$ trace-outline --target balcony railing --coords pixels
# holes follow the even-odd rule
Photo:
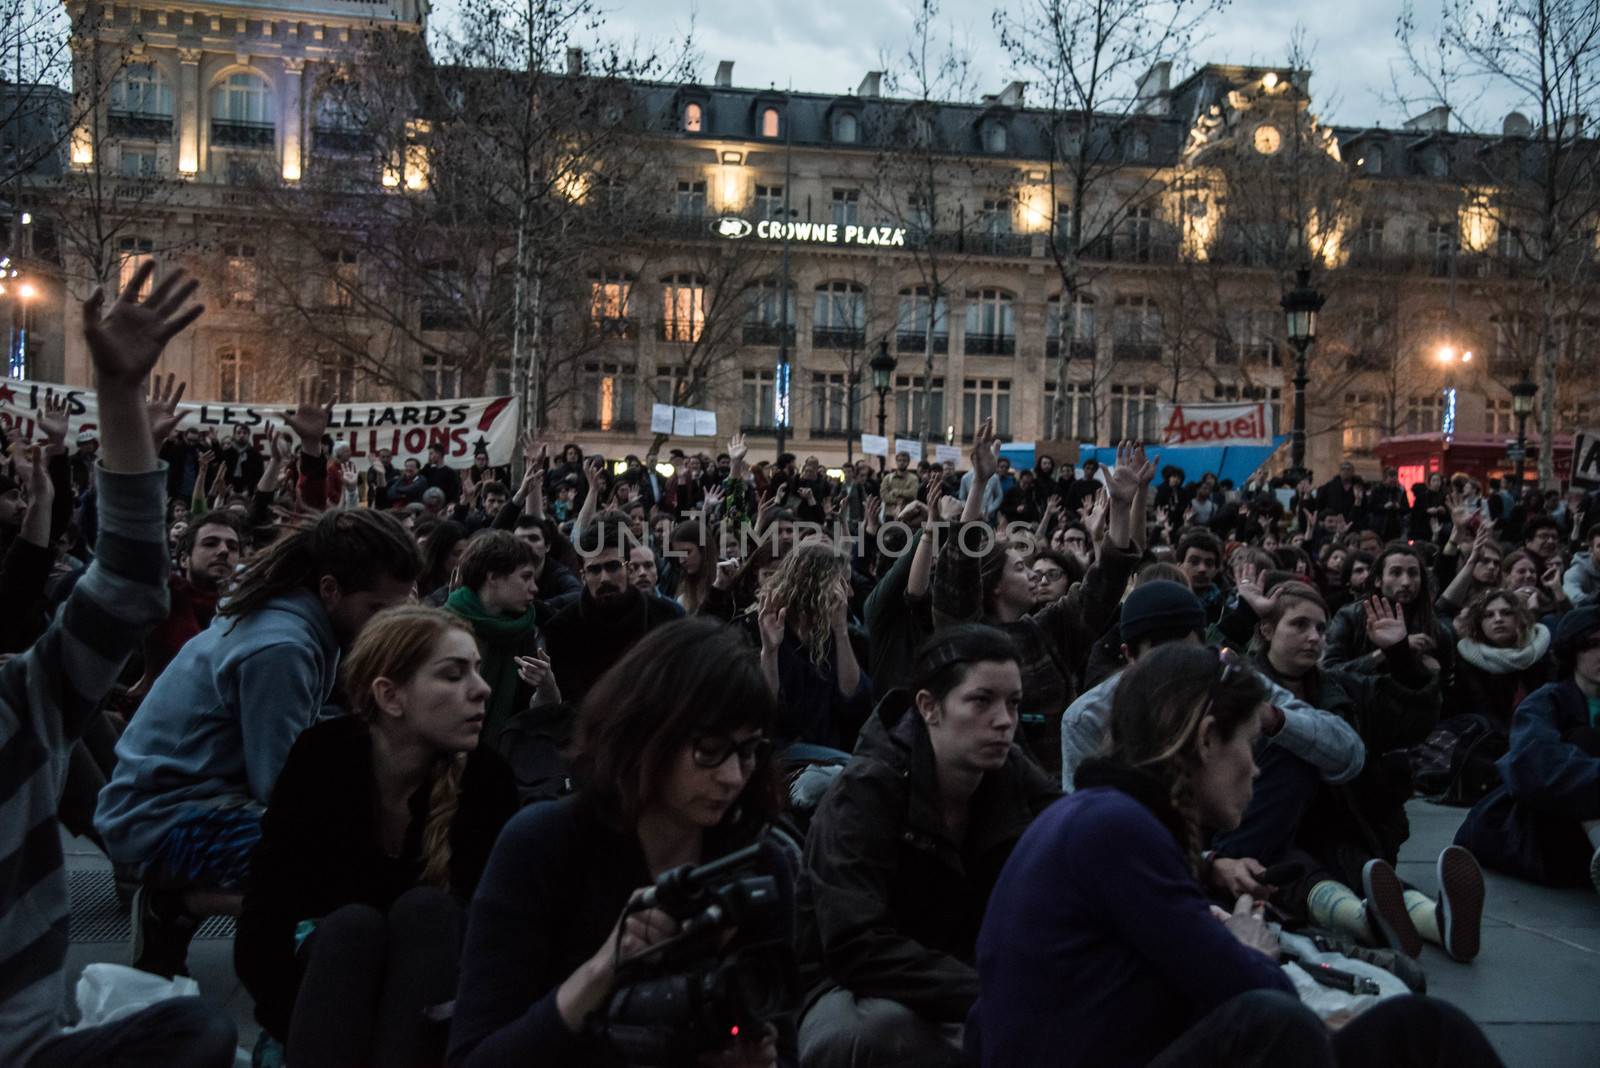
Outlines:
[[[921,332],[898,332],[896,336],[896,351],[902,353],[922,353],[926,351],[927,343],[926,333]],[[947,333],[934,333],[933,338],[933,350],[936,355],[947,354],[949,339]]]
[[[743,327],[743,341],[745,345],[760,346],[777,346],[780,342],[780,338],[792,346],[795,342],[796,334],[795,324],[791,322],[780,327],[780,324],[764,322],[746,322]]]
[[[1068,354],[1070,360],[1092,360],[1096,355],[1096,342],[1092,339],[1075,339],[1070,342]],[[1061,354],[1061,340],[1055,336],[1046,339],[1046,356],[1050,359],[1057,359]]]
[[[313,129],[313,144],[316,151],[344,154],[363,154],[372,150],[374,143],[373,138],[365,132],[338,127],[328,127],[318,126]]]
[[[1112,259],[1118,262],[1129,263],[1165,264],[1178,262],[1179,245],[1174,241],[1122,234],[1117,236],[1112,245]]]
[[[134,112],[112,111],[108,113],[108,131],[114,136],[133,139],[170,140],[172,135],[173,121],[171,116],[154,115]]]
[[[1137,341],[1116,340],[1113,346],[1113,357],[1120,361],[1143,362],[1156,362],[1161,358],[1162,348],[1160,343]]]
[[[421,308],[420,319],[420,328],[425,331],[443,331],[463,329],[467,323],[467,316],[459,307],[452,305],[425,305]]]
[[[591,417],[585,416],[580,423],[580,429],[613,432],[631,433],[637,429],[637,422],[632,419],[614,419],[603,424],[597,417]]]
[[[1010,334],[966,334],[964,341],[964,351],[966,355],[985,356],[1010,356],[1015,354],[1015,336]]]
[[[814,328],[812,332],[812,346],[817,349],[858,350],[864,345],[865,335],[863,329],[847,328]]]
[[[705,325],[703,320],[683,319],[662,319],[657,322],[656,335],[659,340],[684,343],[697,342],[703,334]]]
[[[271,149],[275,142],[275,128],[273,124],[238,121],[212,120],[211,129],[211,142],[216,145],[242,148]]]
[[[591,317],[589,324],[592,335],[602,338],[625,340],[637,339],[638,333],[638,319],[631,317],[609,316]]]

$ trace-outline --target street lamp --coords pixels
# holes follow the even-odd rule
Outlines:
[[[1458,364],[1464,365],[1472,361],[1474,353],[1470,350],[1458,351],[1455,346],[1447,342],[1440,347],[1437,354],[1439,361],[1444,367],[1444,386],[1443,393],[1444,407],[1441,429],[1446,436],[1454,433],[1457,402],[1456,379],[1456,368]]]
[[[1526,457],[1526,424],[1533,411],[1538,385],[1529,379],[1526,368],[1520,380],[1510,387],[1513,410],[1517,424],[1517,439],[1511,454],[1513,462],[1513,474],[1519,501],[1523,487],[1524,465]]]
[[[38,290],[31,282],[23,281],[13,289],[11,350],[8,357],[8,377],[20,379],[30,377],[27,365],[27,330],[26,305],[38,296]]]
[[[1294,421],[1291,439],[1291,467],[1287,477],[1296,485],[1310,474],[1305,467],[1306,421],[1307,351],[1315,339],[1317,316],[1326,298],[1310,286],[1310,267],[1301,267],[1296,271],[1296,286],[1282,296],[1280,304],[1286,315],[1288,341],[1296,353],[1296,369],[1294,381]]]
[[[877,425],[878,437],[886,439],[886,398],[892,386],[892,377],[897,365],[896,359],[890,354],[887,339],[881,339],[877,352],[869,362],[869,367],[871,371],[873,388],[878,398]],[[880,472],[886,467],[886,456],[880,455]]]

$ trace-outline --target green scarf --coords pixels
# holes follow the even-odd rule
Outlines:
[[[508,720],[518,712],[515,703],[520,681],[515,657],[533,652],[532,636],[536,628],[536,606],[519,616],[489,614],[473,590],[462,586],[452,592],[446,600],[446,608],[469,622],[475,634],[481,657],[480,674],[492,689],[487,704],[483,743],[494,745]]]

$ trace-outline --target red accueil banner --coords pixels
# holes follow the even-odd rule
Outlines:
[[[1269,409],[1265,403],[1229,404],[1179,404],[1162,404],[1159,410],[1164,429],[1162,445],[1264,445],[1273,443]]]

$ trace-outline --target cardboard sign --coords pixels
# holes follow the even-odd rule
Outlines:
[[[861,451],[863,455],[888,457],[888,437],[862,433],[860,443]]]
[[[910,457],[913,464],[919,462],[923,456],[921,441],[917,439],[897,438],[894,442],[894,453],[906,452]]]
[[[1585,430],[1577,433],[1574,438],[1570,479],[1571,484],[1591,490],[1600,488],[1600,432],[1592,430]]]
[[[962,464],[962,452],[958,446],[940,444],[935,446],[935,459],[939,464],[954,463],[959,470]]]

